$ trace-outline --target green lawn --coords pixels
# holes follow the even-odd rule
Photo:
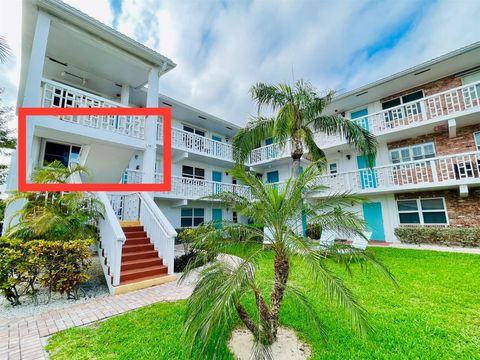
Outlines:
[[[312,359],[480,359],[480,256],[473,255],[381,248],[374,248],[374,252],[389,267],[396,277],[400,287],[396,288],[380,274],[372,268],[366,272],[356,271],[353,277],[348,276],[338,267],[338,272],[342,275],[371,315],[371,322],[376,330],[366,338],[361,338],[351,332],[348,320],[343,312],[327,305],[322,296],[322,290],[313,284],[308,273],[300,263],[294,263],[291,280],[296,287],[302,287],[315,304],[329,332],[328,344],[323,344],[311,325],[303,314],[297,312],[295,303],[287,298],[282,309],[281,320],[284,325],[296,329],[301,337],[313,347]],[[88,327],[71,329],[55,334],[49,341],[48,349],[52,359],[186,359],[180,336],[185,302],[156,304]],[[260,264],[259,276],[266,277],[272,274],[272,253],[266,253]],[[217,350],[218,358],[231,358],[225,346]]]

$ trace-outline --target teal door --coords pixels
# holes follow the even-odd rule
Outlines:
[[[377,188],[377,184],[376,171],[371,168],[367,156],[363,155],[364,156],[357,156],[357,168],[361,171],[359,171],[361,187],[363,189]],[[374,159],[372,166],[373,168],[375,165],[375,161]]]
[[[278,171],[274,171],[272,172],[268,172],[267,175],[267,183],[275,183],[279,182],[279,175]]]
[[[351,113],[351,118],[352,120],[363,117],[367,115],[368,115],[368,109],[366,108]],[[359,125],[363,127],[364,129],[368,130],[369,128],[368,122],[368,118],[364,118],[358,121]]]
[[[265,140],[265,145],[267,146],[273,144],[273,138],[271,137],[266,139]]]
[[[220,144],[217,144],[217,142],[222,142],[222,138],[218,136],[213,135],[212,138],[212,140],[214,140],[213,146],[214,150],[214,155],[218,156],[222,153],[221,152]]]
[[[213,208],[212,211],[212,221],[216,229],[221,228],[222,216],[222,209],[218,208]]]
[[[372,232],[370,240],[377,241],[385,241],[385,237],[383,221],[381,202],[372,202],[370,203],[363,203],[363,209],[364,219],[366,223],[367,229]]]
[[[221,183],[222,181],[222,172],[216,171],[212,171],[212,181],[215,182]],[[214,182],[213,187],[213,189],[214,193],[218,193],[221,192],[221,184],[215,184]]]

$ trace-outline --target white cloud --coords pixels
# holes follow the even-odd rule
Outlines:
[[[480,39],[478,28],[480,9],[476,0],[440,0],[433,2],[416,0],[390,1],[309,1],[277,0],[233,1],[123,0],[122,13],[118,19],[118,29],[175,61],[179,66],[161,79],[161,91],[174,98],[242,125],[254,109],[247,90],[257,81],[277,82],[291,81],[293,71],[295,78],[306,78],[320,89],[350,89],[393,73]],[[108,24],[113,23],[113,16],[107,0],[68,0],[72,5]],[[2,10],[0,21],[0,35],[9,31],[7,36],[17,55],[19,48],[19,20],[15,18],[19,3],[11,1],[7,6],[16,7],[7,17]],[[18,69],[9,62],[6,76],[0,72],[0,87],[6,80],[12,87]]]

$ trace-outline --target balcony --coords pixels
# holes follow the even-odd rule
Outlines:
[[[419,100],[370,114],[366,116],[352,120],[359,125],[367,129],[376,136],[379,136],[424,124],[434,123],[469,114],[479,112],[480,110],[480,81],[470,84],[455,88],[423,98]],[[323,134],[316,135],[316,141],[324,147],[341,145],[345,143],[344,137],[338,136],[330,136]]]
[[[250,198],[250,192],[248,186],[235,184],[218,182],[208,180],[194,179],[176,176],[172,176],[172,190],[169,192],[160,192],[156,193],[156,197],[169,198],[174,198],[194,200],[207,196],[223,192],[233,192],[241,195]],[[142,175],[142,171],[127,169],[122,179],[123,183],[141,183]],[[155,173],[155,181],[160,183],[163,179],[163,175],[159,173]]]
[[[382,193],[417,190],[426,190],[436,188],[447,188],[461,185],[480,184],[480,152],[470,152],[396,164],[352,171],[318,177],[318,183],[330,187],[324,193],[342,193],[346,191],[356,193]]]
[[[42,93],[41,106],[47,108],[116,108],[125,107],[124,105],[60,83],[50,80],[42,79]],[[60,119],[66,122],[77,124],[88,127],[128,136],[138,139],[144,139],[145,125],[145,120],[144,116],[59,116]]]
[[[218,141],[173,127],[171,128],[171,140],[172,148],[186,151],[198,154],[233,162],[233,147],[229,144]],[[161,122],[160,120],[157,126],[157,141],[161,144],[163,144],[163,130]]]

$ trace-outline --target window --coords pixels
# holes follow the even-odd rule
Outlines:
[[[402,224],[441,224],[445,225],[448,224],[446,209],[444,198],[419,198],[421,199],[403,200],[397,200],[397,206],[401,225]]]
[[[432,158],[436,155],[435,151],[435,147],[433,141],[428,143],[418,144],[403,148],[398,149],[390,150],[390,159],[393,164],[411,161]]]
[[[69,145],[50,142],[46,142],[45,146],[45,150],[43,160],[43,165],[46,166],[56,160],[60,161],[64,166],[68,166],[71,161],[77,161],[81,148],[78,146]]]
[[[232,222],[234,223],[238,223],[238,213],[235,211],[233,211],[232,216]]]
[[[184,125],[183,128],[183,130],[188,132],[193,133],[200,136],[205,136],[205,131],[199,129],[193,128],[194,127]]]
[[[189,166],[183,165],[182,168],[182,177],[186,178],[201,179],[205,179],[205,169]]]
[[[337,174],[338,172],[338,168],[337,163],[330,163],[329,166],[329,173],[332,174]]]
[[[476,146],[476,150],[479,151],[480,151],[480,132],[476,132],[475,134],[474,132],[474,137]]]
[[[386,101],[382,103],[382,109],[384,110],[399,106],[403,104],[406,106],[401,107],[388,111],[384,113],[385,120],[388,122],[410,116],[414,116],[421,113],[420,103],[416,102],[418,103],[408,105],[408,103],[413,102],[422,98],[423,98],[423,90],[419,90],[414,92]]]
[[[204,208],[182,208],[181,211],[181,227],[194,227],[198,226],[204,222],[204,218],[205,212]]]

